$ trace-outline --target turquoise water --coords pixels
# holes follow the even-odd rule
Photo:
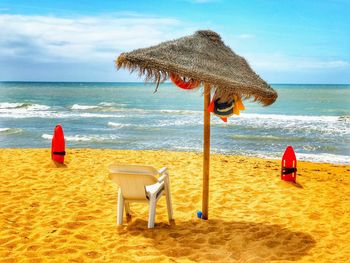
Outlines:
[[[0,82],[0,148],[11,148],[50,147],[53,130],[56,124],[61,123],[65,132],[67,148],[80,147],[126,149],[157,149],[181,151],[201,151],[203,132],[203,98],[200,91],[184,91],[168,83],[162,84],[157,93],[153,94],[154,86],[141,83],[60,83]],[[212,114],[211,148],[212,152],[247,155],[274,158],[280,158],[287,145],[293,145],[299,159],[305,160],[336,163],[350,163],[350,85],[272,85],[279,95],[278,99],[272,106],[264,107],[256,103],[245,102],[246,110],[239,116],[232,116],[226,124]]]

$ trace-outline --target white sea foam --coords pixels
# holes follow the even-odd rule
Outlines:
[[[296,152],[296,154],[297,160],[313,162],[324,163],[340,164],[349,165],[350,163],[350,156],[344,155],[340,155],[325,153],[317,153],[313,154],[309,153],[300,153]],[[252,153],[248,155],[250,156],[254,156],[263,158],[276,159],[280,159],[281,157],[280,155],[272,154],[260,153],[256,154]]]
[[[279,136],[269,135],[263,135],[241,134],[236,134],[232,135],[227,135],[228,138],[231,138],[235,140],[240,140],[259,141],[276,141],[276,142],[280,141],[297,142],[301,141],[305,141],[307,139],[304,137],[298,137],[294,136],[292,137],[288,137],[284,135]]]
[[[151,123],[147,123],[133,124],[126,123],[108,122],[107,124],[109,127],[118,128],[118,129],[127,127],[140,128],[146,129],[150,128],[165,127],[180,126],[197,125],[202,122],[192,119],[177,119],[175,120],[167,120],[155,121]]]
[[[90,111],[92,110],[96,112],[96,111],[105,112],[114,112],[125,111],[125,106],[127,106],[126,104],[102,102],[97,105],[87,105],[75,104],[69,108],[72,110],[81,111]]]
[[[0,109],[0,118],[20,119],[31,118],[57,118],[59,119],[64,118],[68,119],[83,118],[122,118],[126,116],[120,113],[116,114],[112,114],[94,113],[79,112],[57,111],[29,111],[25,110],[19,111],[18,110]]]
[[[176,119],[174,120],[171,119],[167,120],[162,120],[153,125],[154,126],[160,127],[173,126],[187,126],[194,125],[192,126],[201,125],[203,121],[197,118],[193,117],[191,118]]]
[[[176,150],[180,151],[191,152],[202,152],[203,150],[204,149],[200,147],[182,146],[174,146],[173,148]]]
[[[37,104],[33,104],[29,106],[28,105],[27,110],[39,111],[42,111],[50,109],[50,106]]]
[[[14,134],[22,132],[23,130],[19,128],[0,128],[0,134]]]
[[[73,136],[66,136],[65,139],[66,141],[77,142],[84,142],[93,141],[96,137],[89,136],[83,135],[77,135]]]
[[[295,121],[308,122],[327,122],[348,121],[350,120],[350,116],[327,116],[305,115],[292,115],[272,114],[268,114],[246,113],[242,112],[241,115],[233,115],[229,120],[262,120],[291,122]],[[174,110],[162,109],[158,110],[154,109],[148,109],[128,108],[126,109],[120,109],[120,111],[124,111],[130,113],[141,113],[139,112],[148,113],[155,113],[175,115],[184,115],[193,117],[202,116],[203,112],[202,111],[188,110]],[[216,117],[216,119],[220,119]]]
[[[115,106],[115,103],[106,102],[102,102],[98,105],[109,107]]]
[[[313,153],[315,154],[307,153],[300,153],[296,152],[296,154],[297,160],[304,161],[323,163],[341,164],[348,165],[350,164],[350,156],[344,155],[340,155],[325,153]],[[279,153],[259,153],[251,151],[250,153],[244,152],[238,154],[240,154],[255,157],[273,159],[277,159],[277,160],[281,159],[283,152]]]
[[[158,112],[168,114],[189,115],[190,116],[196,115],[200,115],[198,114],[202,115],[203,113],[202,111],[186,110],[150,110],[154,112],[160,111]]]
[[[125,124],[112,122],[108,122],[108,123],[107,125],[111,127],[120,129],[125,127],[129,127],[133,125],[129,124]]]
[[[96,114],[92,113],[82,113],[75,116],[75,117],[92,118],[121,118],[125,117],[124,115],[110,114],[102,114],[94,113]],[[63,118],[68,118],[72,115],[70,114],[65,114],[67,115]]]
[[[150,115],[161,114],[169,115],[169,119],[160,121],[159,126],[176,126],[197,124],[202,126],[202,111],[184,110],[172,110],[164,109],[158,110],[149,109],[125,108],[126,104],[121,104],[109,102],[102,102],[97,105],[87,105],[75,104],[70,108],[73,112],[67,111],[58,111],[48,110],[51,108],[46,105],[23,103],[13,103],[5,102],[0,104],[0,118],[85,118],[102,118],[125,117],[131,117],[135,115],[145,114]],[[319,116],[297,115],[265,114],[243,113],[240,116],[235,115],[230,118],[228,123],[223,123],[218,117],[212,116],[212,124],[222,126],[238,125],[245,127],[267,127],[271,128],[296,130],[303,128],[312,131],[320,130],[331,133],[335,130],[343,130],[344,133],[350,133],[349,124],[350,116]],[[91,110],[94,112],[83,112]]]
[[[105,102],[101,102],[100,104],[99,102],[99,106],[110,107],[125,107],[128,105],[124,103]]]
[[[114,104],[113,106],[109,107],[101,108],[101,111],[107,111],[124,112],[127,114],[131,115],[136,114],[157,114],[178,115],[189,115],[187,116],[201,115],[204,113],[200,111],[182,110],[167,110],[149,109],[129,108],[125,108],[126,104]]]
[[[219,118],[215,117],[212,118],[212,125],[222,127],[235,127],[256,130],[278,130],[284,133],[289,132],[297,133],[301,131],[303,135],[310,133],[334,134],[345,135],[343,136],[350,135],[350,122],[339,120],[340,117],[336,116],[294,116],[284,115],[262,114],[242,114],[239,116],[232,116],[227,123],[222,122]]]
[[[301,160],[308,161],[325,163],[342,164],[350,164],[350,156],[342,155],[337,155],[325,153],[310,154],[306,153],[296,153],[297,158]]]
[[[0,103],[0,109],[11,109],[24,110],[22,109],[29,110],[46,110],[50,108],[49,106],[45,105],[38,104],[24,103],[10,103],[6,102],[4,103]]]
[[[46,134],[42,134],[42,136],[41,137],[45,139],[52,140],[53,136],[53,135]]]
[[[85,105],[75,104],[70,108],[73,110],[84,110],[95,109],[99,107],[100,106],[89,105]]]
[[[10,103],[4,102],[6,103],[0,103],[0,109],[5,109],[18,108],[22,106],[24,104],[22,103]]]
[[[114,140],[119,138],[118,136],[114,135],[101,136],[97,135],[67,135],[69,136],[65,136],[65,140],[69,142],[100,142]],[[46,134],[42,134],[42,136],[41,136],[43,139],[52,140],[53,136],[54,135]]]
[[[312,122],[333,122],[338,121],[339,117],[337,116],[318,116],[298,115],[289,115],[269,114],[258,114],[242,113],[241,115],[237,116],[234,115],[234,118],[243,119],[265,120],[269,120],[288,121],[293,121]]]
[[[350,122],[350,116],[340,116],[338,119],[338,121],[349,122]]]

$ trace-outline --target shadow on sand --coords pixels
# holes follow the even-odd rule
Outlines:
[[[200,220],[194,220],[182,222],[177,222],[170,225],[163,223],[156,224],[155,229],[147,229],[147,221],[137,219],[126,226],[117,229],[119,234],[135,236],[140,235],[152,241],[154,248],[160,250],[161,254],[171,257],[182,257],[196,261],[218,261],[225,262],[230,261],[251,262],[262,262],[274,260],[298,260],[307,254],[308,252],[316,243],[311,235],[302,232],[292,231],[280,225],[275,225],[264,223],[240,222],[230,222],[212,219],[208,221]]]
[[[302,189],[304,189],[303,185],[301,185],[301,184],[297,182],[285,181],[280,181],[280,184],[283,185],[290,187],[294,187]]]
[[[52,160],[52,166],[58,168],[67,168],[67,165],[64,163],[60,163]]]

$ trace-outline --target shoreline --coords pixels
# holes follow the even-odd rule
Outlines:
[[[69,147],[66,152],[77,150],[95,150],[100,151],[98,150],[106,151],[104,150],[113,151],[119,151],[152,152],[165,152],[182,153],[197,154],[202,155],[202,151],[197,151],[195,150],[191,151],[173,150],[153,149],[155,150],[131,149],[125,149],[103,148],[87,148],[73,147]],[[260,159],[268,161],[281,161],[284,150],[279,158],[278,157],[274,158],[265,156],[243,155],[232,154],[230,153],[225,153],[211,152],[209,156],[215,156],[213,155],[241,158]],[[299,153],[296,153],[298,165],[300,163],[322,164],[326,164],[338,166],[350,166],[350,161],[347,163],[330,162],[324,161],[325,162],[319,161],[312,161],[300,159],[298,157]],[[46,150],[51,151],[51,149],[46,147],[38,148],[12,148],[14,147],[4,148],[0,147],[0,150]]]

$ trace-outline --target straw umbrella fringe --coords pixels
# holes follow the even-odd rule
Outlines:
[[[217,96],[224,100],[232,98],[235,95],[245,99],[253,97],[255,101],[261,102],[265,106],[272,104],[277,98],[277,93],[263,80],[253,71],[245,59],[237,55],[227,46],[223,42],[218,34],[212,31],[207,30],[203,31],[198,31],[193,35],[162,43],[153,47],[138,49],[128,53],[122,53],[115,62],[118,69],[123,68],[129,69],[132,72],[137,71],[140,76],[145,76],[145,81],[153,81],[158,84],[170,78],[171,73],[201,82],[203,84],[209,84],[211,90],[215,90]]]

